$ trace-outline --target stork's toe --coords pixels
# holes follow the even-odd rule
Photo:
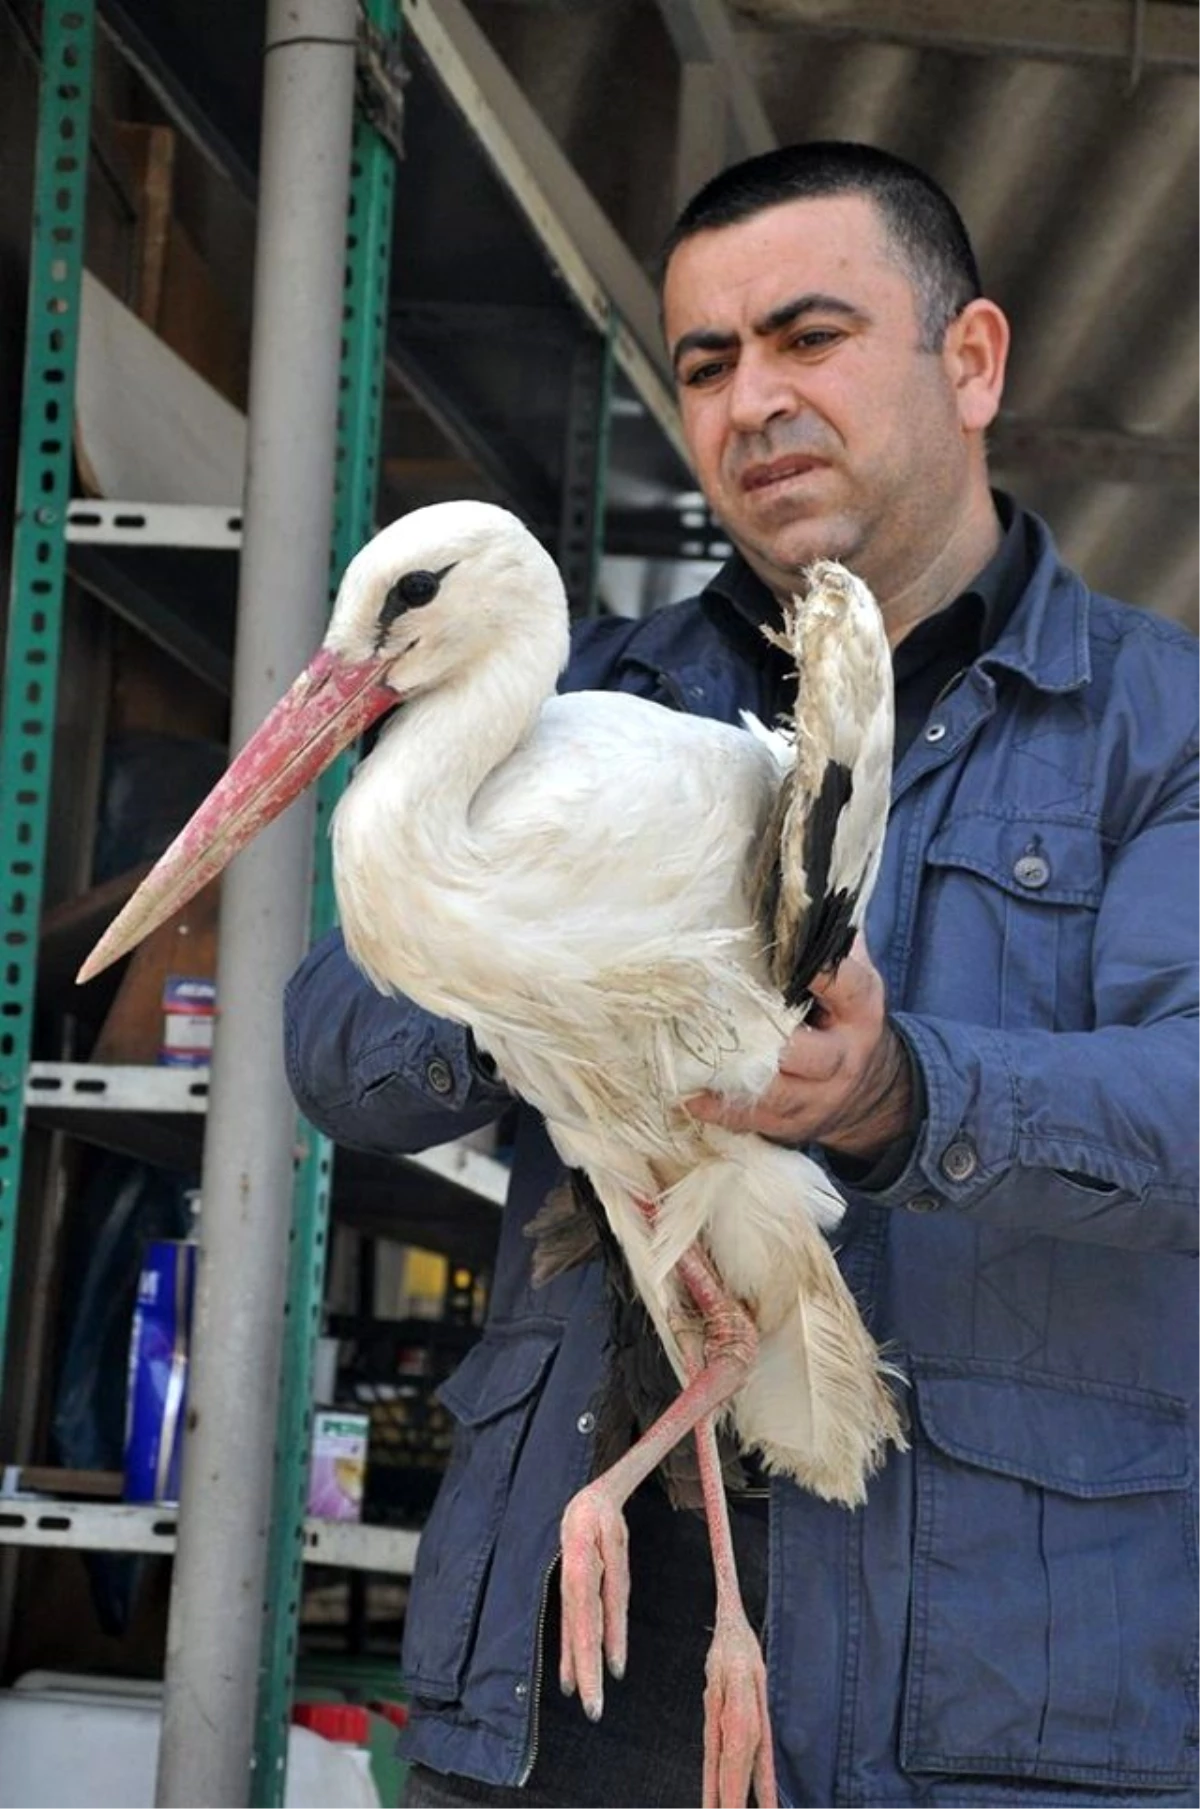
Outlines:
[[[575,1496],[565,1510],[562,1522],[562,1642],[560,1681],[564,1694],[578,1693],[585,1713],[595,1722],[603,1710],[603,1671],[605,1664],[613,1678],[623,1678],[626,1662],[629,1588],[628,1539],[625,1518],[602,1477]]]
[[[761,1649],[740,1607],[719,1615],[706,1666],[703,1804],[706,1809],[745,1809],[752,1782],[758,1809],[776,1809],[777,1795],[766,1693],[766,1672]]]

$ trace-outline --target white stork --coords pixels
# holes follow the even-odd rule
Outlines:
[[[563,1681],[594,1719],[602,1711],[602,1668],[624,1672],[627,1571],[622,1503],[678,1440],[695,1431],[719,1592],[706,1695],[705,1803],[775,1801],[763,1663],[738,1594],[713,1425],[723,1417],[742,1447],[825,1498],[853,1506],[900,1427],[881,1364],[826,1242],[843,1202],[805,1154],[695,1120],[679,1103],[702,1088],[749,1101],[772,1080],[781,1046],[807,1010],[807,981],[843,957],[862,918],[878,864],[891,773],[891,666],[880,615],[866,588],[838,565],[816,565],[805,597],[784,611],[783,639],[800,671],[794,736],[697,719],[621,693],[554,694],[569,646],[566,601],[555,563],[512,515],[466,501],[424,508],[383,529],[348,565],[325,643],[99,943],[79,977],[89,978],[171,914],[373,720],[396,709],[337,809],[333,827],[336,892],[348,950],[376,985],[468,1026],[512,1089],[540,1110],[563,1161],[587,1173],[683,1387],[660,1421],[569,1505],[563,1520]]]

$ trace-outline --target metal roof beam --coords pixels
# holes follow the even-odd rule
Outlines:
[[[742,61],[735,32],[721,0],[658,0],[659,8],[682,65],[712,65],[723,87],[735,142],[730,148],[734,156],[755,155],[775,148],[778,140],[752,80]]]
[[[405,24],[585,315],[602,332],[608,332],[610,316],[618,316],[613,349],[618,364],[685,463],[688,459],[666,365],[654,287],[466,8],[460,0],[402,0]]]
[[[765,38],[784,30],[830,38],[885,41],[922,48],[1075,63],[1114,63],[1127,65],[1132,74],[1159,71],[1195,74],[1200,66],[1195,8],[1162,0],[1144,0],[1140,6],[1127,0],[919,0],[770,0],[748,0],[741,25],[761,28]]]
[[[1103,429],[1067,427],[1001,415],[988,437],[990,463],[997,469],[1035,470],[1040,476],[1090,482],[1145,485],[1178,490],[1194,490],[1200,473],[1200,454],[1194,441]]]

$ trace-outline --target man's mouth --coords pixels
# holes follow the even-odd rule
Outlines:
[[[740,476],[740,486],[744,492],[758,491],[780,482],[824,468],[826,461],[807,455],[794,455],[750,466]]]

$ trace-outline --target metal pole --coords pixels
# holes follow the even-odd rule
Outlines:
[[[292,809],[235,862],[223,881],[218,976],[220,1010],[205,1141],[201,1238],[178,1545],[173,1579],[157,1804],[235,1806],[249,1801],[288,1254],[295,1118],[282,1067],[280,993],[307,940],[312,805]],[[240,575],[232,743],[241,746],[323,632],[331,528],[343,263],[354,95],[356,8],[353,0],[268,0],[244,530]]]
[[[303,1575],[304,1531],[312,1418],[312,1369],[323,1299],[333,1150],[328,1140],[306,1124],[299,1137],[305,1153],[297,1168],[293,1198],[293,1230],[263,1644],[251,1804],[256,1809],[274,1809],[285,1801],[288,1726],[295,1683]],[[329,589],[373,530],[378,476],[395,180],[394,148],[377,129],[360,97],[353,142],[350,217],[346,238],[334,519]],[[347,752],[327,771],[318,785],[315,874],[311,900],[313,938],[323,934],[337,919],[327,826],[354,763]],[[372,58],[393,80],[399,66],[399,0],[368,0],[359,26],[370,34]]]

